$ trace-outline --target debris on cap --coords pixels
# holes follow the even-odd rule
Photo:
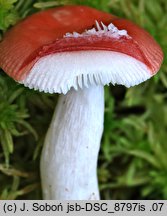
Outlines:
[[[148,79],[156,73],[159,69],[163,59],[163,54],[161,48],[151,36],[143,29],[129,21],[89,7],[83,6],[66,6],[55,8],[39,12],[28,17],[6,33],[3,40],[0,44],[0,67],[12,78],[30,88],[41,91],[52,93],[67,93],[72,87],[77,90],[79,88],[88,87],[92,85],[120,84],[128,87],[136,85]]]

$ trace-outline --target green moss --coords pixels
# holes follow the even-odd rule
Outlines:
[[[129,89],[120,86],[110,87],[106,87],[105,91],[106,95],[105,114],[105,128],[100,153],[98,171],[101,194],[103,199],[167,199],[167,159],[166,154],[167,150],[167,146],[166,142],[167,138],[167,102],[166,104],[167,73],[167,0],[116,0],[62,0],[48,1],[44,0],[38,1],[26,0],[0,0],[0,31],[1,36],[9,27],[13,25],[19,20],[39,10],[53,6],[72,3],[77,4],[85,4],[132,20],[148,30],[162,46],[165,55],[165,59],[162,68],[156,77],[136,87]],[[22,86],[17,84],[9,78],[1,70],[0,77],[0,183],[0,199],[41,199],[41,193],[39,173],[39,164],[40,154],[45,134],[52,116],[53,110],[56,104],[57,96],[50,95],[28,90]]]

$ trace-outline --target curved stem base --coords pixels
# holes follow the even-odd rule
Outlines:
[[[72,89],[65,95],[60,96],[54,115],[45,140],[41,158],[41,174],[43,193],[43,199],[69,200],[88,200],[99,199],[99,194],[97,176],[97,162],[103,128],[104,104],[104,88],[101,86],[96,86],[76,91]]]

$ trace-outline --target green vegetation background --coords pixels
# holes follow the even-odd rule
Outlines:
[[[2,38],[5,31],[20,20],[35,12],[49,7],[67,4],[85,4],[129,19],[135,22],[149,31],[162,47],[165,55],[165,59],[160,71],[157,76],[146,82],[138,86],[128,89],[121,86],[110,86],[105,89],[105,119],[104,132],[99,159],[98,172],[100,189],[102,199],[167,199],[167,56],[167,0],[59,0],[55,1],[39,0],[0,0],[0,37]],[[57,99],[57,95],[51,95],[37,92],[26,88],[16,83],[1,70],[0,73],[0,199],[41,199],[41,192],[39,170],[39,166],[40,154],[44,139]]]

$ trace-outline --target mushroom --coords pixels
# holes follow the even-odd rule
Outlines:
[[[84,6],[64,6],[43,11],[30,16],[19,23],[5,34],[3,40],[0,44],[0,65],[4,71],[16,81],[23,84],[29,88],[50,93],[59,93],[61,94],[51,123],[47,133],[42,153],[40,166],[43,194],[43,199],[81,200],[96,199],[100,199],[98,187],[97,172],[97,162],[103,128],[104,104],[104,85],[115,84],[125,85],[127,88],[138,84],[152,77],[159,69],[163,59],[163,54],[161,49],[152,37],[144,30],[130,21]]]

